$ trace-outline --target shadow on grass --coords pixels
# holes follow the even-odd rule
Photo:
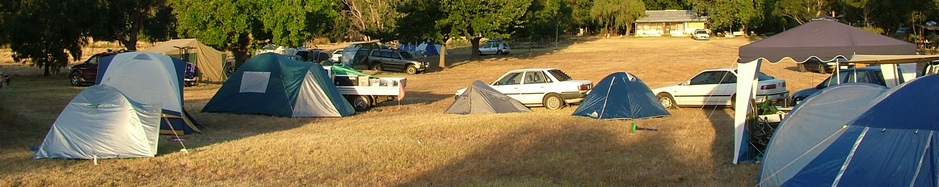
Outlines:
[[[732,164],[734,152],[734,135],[735,137],[734,118],[728,112],[733,113],[734,109],[730,107],[716,106],[706,106],[701,109],[708,118],[716,133],[712,148],[712,151],[715,155],[713,161],[714,165],[723,165]],[[730,145],[730,147],[717,146],[719,145]]]
[[[647,153],[667,153],[665,146],[648,146],[663,142],[654,141],[647,142],[654,134],[641,136],[638,141],[625,142],[611,130],[588,125],[569,125],[561,128],[546,130],[538,128],[516,130],[491,142],[460,158],[420,174],[410,180],[398,185],[403,186],[534,186],[557,185],[616,186],[626,184],[652,184],[667,185],[665,181],[649,181],[638,183],[646,178],[669,179],[681,178],[678,176],[656,176],[656,172],[664,165],[667,156]],[[681,167],[682,163],[668,163],[669,167],[677,165]],[[633,146],[646,143],[651,144],[642,146]],[[652,134],[658,132],[644,131]]]
[[[31,160],[33,153],[30,148],[41,144],[52,125],[58,116],[72,98],[87,87],[69,87],[67,77],[18,76],[16,85],[12,87],[4,87],[0,92],[0,128],[4,129],[0,133],[0,164],[8,167],[0,167],[0,174],[7,175],[15,175],[21,172],[28,172],[34,169],[65,166],[75,164],[87,164],[86,160],[71,160],[53,159]],[[228,114],[202,113],[201,109],[208,100],[192,100],[184,102],[184,109],[203,126],[201,134],[181,135],[189,140],[183,142],[189,150],[227,141],[231,141],[266,133],[290,129],[313,123],[323,119],[317,118],[284,118],[268,116]],[[173,135],[161,135],[159,142],[157,157],[166,154],[176,152],[182,149],[182,145],[168,140]]]
[[[449,98],[453,98],[456,96],[452,94],[435,94],[430,92],[424,91],[408,91],[405,98],[399,103],[403,105],[414,104],[429,104]],[[395,101],[389,101],[383,105],[395,105],[398,103]]]
[[[512,48],[510,53],[505,55],[484,55],[473,58],[471,46],[456,47],[452,49],[448,48],[446,56],[446,68],[452,68],[477,61],[484,60],[494,60],[527,59],[532,59],[541,56],[551,54],[569,47],[575,44],[592,41],[601,39],[597,37],[571,37],[567,39],[559,41],[557,45],[552,45],[544,47],[524,48]],[[441,71],[440,66],[439,56],[428,56],[425,60],[431,63],[428,72],[437,72]],[[507,43],[512,43],[511,41],[507,41]]]
[[[721,168],[744,167],[745,164],[753,164],[754,162],[748,158],[741,158],[736,166],[732,163],[735,156],[735,127],[733,114],[735,109],[728,107],[710,107],[712,108],[705,107],[702,111],[707,115],[709,120],[715,131],[715,138],[711,148],[714,156],[712,161],[714,167],[712,173],[718,174],[727,172],[720,169]],[[755,173],[745,173],[748,178],[756,177]],[[749,149],[749,145],[742,145],[744,149]],[[742,184],[739,186],[746,186],[746,184]]]

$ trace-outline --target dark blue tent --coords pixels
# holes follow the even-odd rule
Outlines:
[[[935,149],[939,141],[939,103],[939,98],[935,97],[939,92],[939,76],[933,75],[916,79],[889,90],[874,100],[875,104],[818,144],[814,145],[812,149],[821,149],[817,155],[804,154],[808,163],[792,172],[789,177],[779,181],[777,177],[781,172],[762,171],[758,185],[764,186],[939,186],[939,150]],[[794,166],[789,164],[780,169]]]
[[[655,96],[647,85],[634,75],[623,72],[617,72],[607,76],[599,82],[590,92],[581,103],[572,115],[601,119],[636,119],[654,117],[667,116],[671,114],[658,102]]]

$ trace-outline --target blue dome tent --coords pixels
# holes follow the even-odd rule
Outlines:
[[[623,72],[616,72],[605,77],[595,86],[580,104],[572,115],[587,117],[598,119],[636,119],[665,116],[670,116],[669,112],[660,104],[648,86],[637,77],[631,74]]]

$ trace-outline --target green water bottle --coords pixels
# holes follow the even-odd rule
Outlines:
[[[632,123],[630,128],[632,129],[629,131],[634,132],[637,130],[637,126],[636,123]]]

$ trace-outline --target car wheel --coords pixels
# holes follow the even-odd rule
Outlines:
[[[349,96],[349,98],[347,98],[350,102],[350,103],[356,111],[367,111],[371,106],[371,102],[369,97],[367,96]]]
[[[417,68],[413,65],[408,65],[405,71],[408,74],[417,74],[418,72]]]
[[[478,51],[479,56],[480,56],[484,55],[482,51],[480,51],[482,50]]]
[[[547,109],[556,110],[560,109],[565,107],[566,104],[563,99],[559,95],[555,94],[547,94],[543,99],[543,104]]]
[[[825,65],[820,63],[818,66],[818,68],[817,72],[819,73],[826,74],[827,72],[825,68]]]
[[[377,62],[373,63],[373,65],[371,69],[377,71],[382,71],[383,69],[381,62]]]
[[[800,63],[797,65],[798,67],[799,72],[806,72],[806,69],[804,64],[802,63]]]
[[[495,53],[498,55],[504,55],[503,51],[501,50],[500,50]]]
[[[73,74],[69,76],[70,78],[70,84],[73,86],[80,86],[82,85],[82,81],[80,76],[77,74]]]
[[[677,104],[675,103],[674,99],[670,94],[666,93],[661,93],[657,95],[657,97],[659,101],[662,105],[664,107],[667,109],[673,109],[677,108]]]

